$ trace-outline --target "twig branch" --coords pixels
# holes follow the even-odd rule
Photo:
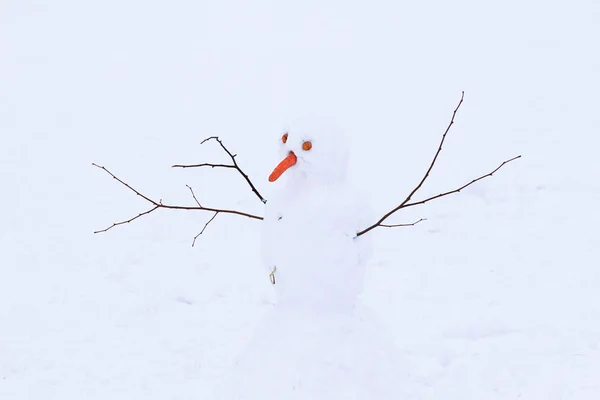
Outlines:
[[[357,237],[366,233],[379,226],[394,227],[382,225],[385,220],[400,209],[424,203],[453,193],[457,193],[474,183],[486,177],[491,176],[506,164],[521,157],[521,155],[517,156],[505,161],[498,167],[489,173],[481,176],[464,185],[457,189],[442,193],[417,202],[410,203],[412,197],[423,185],[433,168],[441,151],[447,135],[454,122],[456,114],[463,102],[464,98],[464,91],[462,91],[460,100],[453,112],[451,120],[444,133],[434,157],[421,181],[418,184],[409,194],[403,202],[380,218],[377,222],[361,231],[357,233]]]
[[[195,194],[192,187],[188,185],[186,185],[190,191],[191,193],[193,198],[200,208],[201,207],[202,207]]]
[[[101,230],[95,231],[93,232],[96,233],[100,233],[105,232],[111,229],[116,226],[126,224],[131,222],[135,220],[156,210],[160,206],[154,206],[154,207],[147,211],[141,213],[130,219],[112,224],[112,225],[107,228]]]
[[[451,194],[460,192],[462,190],[478,181],[491,176],[495,173],[501,168],[505,165],[517,159],[521,158],[521,155],[519,155],[503,162],[495,169],[489,173],[483,175],[456,189],[441,193],[437,195],[418,201],[410,203],[404,203],[400,205],[384,215],[381,219],[374,224],[363,230],[357,233],[357,236],[360,236],[379,226],[385,226],[381,223],[394,213],[401,209],[422,204]]]
[[[427,198],[423,200],[411,203],[406,204],[402,207],[405,208],[417,205],[423,204],[432,200],[449,195],[450,194],[457,193],[476,182],[485,178],[490,177],[506,164],[515,160],[521,158],[521,155],[514,157],[503,162],[495,169],[489,173],[483,175],[456,189],[449,191]]]
[[[172,166],[174,168],[193,168],[200,167],[223,168],[232,168],[237,170],[243,177],[250,186],[252,190],[261,201],[261,202],[266,203],[266,201],[258,191],[248,176],[239,166],[235,158],[238,154],[232,154],[217,136],[212,136],[203,140],[201,144],[211,140],[216,140],[232,160],[232,164],[220,164],[206,163],[185,165],[181,164],[177,164]]]
[[[439,146],[431,163],[424,176],[417,186],[413,189],[407,197],[401,204],[401,206],[408,203],[412,197],[422,186],[432,170],[438,157],[441,152],[444,142],[448,133],[454,122],[455,117],[457,112],[462,104],[464,99],[464,91],[462,91],[460,100],[457,106],[453,112],[451,120],[444,133],[440,142]]]
[[[386,227],[390,228],[397,227],[403,227],[414,226],[419,223],[423,221],[426,221],[427,219],[422,218],[412,223],[398,224],[393,224],[389,225],[385,224],[381,224],[378,226],[382,227]]]
[[[203,233],[207,227],[215,218],[219,212],[215,212],[213,216],[208,220],[201,231],[193,238],[192,247],[194,247],[196,241],[199,236],[203,234]]]
[[[153,205],[154,207],[149,210],[139,214],[133,218],[119,222],[114,223],[106,229],[93,232],[96,233],[106,232],[116,226],[131,222],[136,219],[155,211],[160,208],[178,210],[193,210],[210,211],[216,213],[221,213],[239,215],[254,219],[260,220],[264,219],[262,217],[248,213],[235,210],[213,208],[201,206],[194,194],[192,189],[188,186],[198,206],[185,206],[171,205],[162,203],[162,200],[156,201],[143,194],[116,176],[105,167],[92,163],[93,166],[103,170],[113,178],[133,192],[137,195]]]
[[[200,163],[202,164],[192,164],[188,165],[178,164],[171,166],[174,168],[194,168],[201,167],[222,168],[236,168],[234,165],[222,164]]]

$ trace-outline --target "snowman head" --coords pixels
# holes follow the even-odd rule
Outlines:
[[[349,153],[346,140],[340,129],[326,122],[311,120],[300,120],[295,123],[278,138],[280,145],[280,153],[282,160],[273,171],[269,177],[269,182],[274,182],[285,174],[291,184],[302,180],[307,183],[328,184],[345,180],[348,165]]]

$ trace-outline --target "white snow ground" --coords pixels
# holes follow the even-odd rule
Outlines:
[[[467,94],[438,166],[422,191],[422,197],[459,185],[518,153],[524,157],[466,192],[396,215],[399,223],[425,217],[429,220],[409,229],[375,229],[376,255],[369,271],[366,298],[392,333],[417,381],[424,384],[422,399],[600,399],[600,276],[599,235],[600,167],[597,158],[600,99],[600,57],[596,51],[600,28],[600,6],[597,1],[480,3],[306,2],[294,5],[277,2],[178,2],[106,1],[96,4],[72,1],[3,1],[0,5],[0,180],[2,188],[0,222],[0,399],[220,399],[216,383],[227,374],[230,361],[242,349],[273,297],[260,262],[259,221],[219,215],[192,249],[191,240],[211,214],[159,211],[131,224],[96,236],[92,232],[147,209],[147,205],[90,163],[101,163],[141,190],[164,201],[193,204],[185,184],[192,185],[203,203],[261,213],[262,206],[239,176],[228,170],[173,170],[168,167],[177,162],[228,161],[215,144],[198,145],[205,136],[220,135],[267,198],[274,186],[265,180],[278,158],[275,141],[283,124],[298,113],[325,113],[337,119],[352,138],[351,179],[369,193],[374,207],[383,213],[398,203],[422,176],[463,88]]]

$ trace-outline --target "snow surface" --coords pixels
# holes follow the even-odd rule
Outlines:
[[[521,153],[523,158],[462,193],[397,214],[392,223],[428,219],[414,227],[373,230],[374,255],[368,266],[364,298],[398,348],[411,376],[398,378],[398,385],[420,388],[417,399],[596,399],[600,397],[600,260],[599,239],[600,165],[597,161],[600,91],[600,57],[595,50],[600,32],[600,5],[594,0],[568,2],[514,1],[492,4],[471,1],[398,4],[394,2],[199,2],[154,3],[126,0],[91,3],[62,0],[51,2],[4,0],[0,6],[0,177],[2,184],[0,247],[0,399],[220,399],[219,383],[231,377],[232,364],[272,306],[274,294],[262,264],[259,221],[219,214],[192,249],[191,241],[212,214],[196,212],[157,211],[131,224],[95,236],[92,232],[146,210],[148,205],[90,163],[102,164],[140,190],[169,203],[194,204],[185,183],[192,186],[203,204],[238,209],[263,215],[264,207],[240,176],[229,170],[170,169],[174,163],[229,162],[216,143],[199,144],[206,136],[219,135],[268,200],[276,189],[266,178],[280,158],[272,138],[296,115],[321,114],[336,121],[350,138],[349,180],[363,191],[378,216],[398,204],[423,175],[463,89],[466,97],[437,166],[417,199],[453,188]]]

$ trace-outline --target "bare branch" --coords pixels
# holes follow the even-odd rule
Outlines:
[[[407,197],[401,204],[401,206],[409,202],[414,194],[421,188],[425,181],[428,177],[433,168],[438,157],[441,152],[447,134],[454,123],[454,120],[457,112],[463,102],[464,98],[464,91],[462,91],[461,97],[459,102],[452,115],[452,118],[443,135],[441,141],[433,159],[430,165],[422,179],[419,183],[410,193]]]
[[[519,155],[503,162],[495,169],[489,173],[483,175],[456,189],[449,191],[427,198],[423,200],[411,203],[402,204],[384,215],[381,219],[374,224],[363,230],[357,233],[357,236],[364,234],[375,228],[379,226],[386,226],[381,223],[394,213],[400,209],[422,204],[430,201],[436,199],[446,196],[450,194],[457,193],[478,181],[491,176],[495,173],[505,165],[517,159],[521,158],[521,155]]]
[[[423,185],[433,168],[441,151],[447,135],[454,122],[455,116],[463,102],[464,98],[464,91],[462,91],[460,101],[454,110],[450,121],[443,135],[438,148],[431,163],[422,179],[417,185],[409,194],[403,202],[380,218],[376,223],[357,233],[357,237],[368,232],[373,229],[379,226],[385,226],[381,224],[389,217],[400,209],[424,203],[450,194],[459,192],[468,186],[484,178],[492,175],[506,164],[521,157],[520,155],[504,162],[498,167],[490,173],[481,176],[473,180],[469,183],[457,189],[434,196],[421,201],[409,203],[413,196]]]
[[[515,160],[521,158],[521,155],[514,157],[503,162],[495,169],[489,173],[483,175],[456,189],[439,194],[435,196],[430,197],[423,200],[411,203],[405,204],[403,208],[409,207],[422,204],[438,198],[446,196],[450,194],[457,193],[476,182],[485,178],[490,177],[506,164]]]
[[[191,193],[193,198],[200,208],[201,207],[202,207],[195,194],[192,187],[188,185],[186,185],[190,191]]]
[[[94,231],[94,233],[100,233],[105,232],[111,229],[116,226],[126,224],[131,222],[142,216],[149,214],[159,208],[159,206],[154,206],[154,207],[147,211],[141,213],[134,217],[127,220],[115,223],[114,223],[110,226],[109,227],[102,230]]]
[[[112,178],[116,180],[126,187],[132,191],[137,195],[141,197],[147,201],[157,206],[160,204],[158,203],[157,203],[139,192],[135,189],[117,177],[109,171],[103,166],[98,165],[94,163],[92,163],[92,165],[103,170],[113,177]]]
[[[200,167],[223,168],[232,168],[237,170],[243,177],[250,186],[252,190],[261,201],[261,202],[266,203],[266,201],[258,191],[248,176],[239,166],[235,158],[237,155],[230,152],[220,139],[216,136],[212,136],[203,140],[201,144],[211,140],[215,140],[219,143],[221,147],[228,155],[232,159],[232,164],[220,164],[206,163],[185,165],[181,164],[176,164],[171,167],[178,168],[193,168]]]
[[[192,247],[194,247],[196,241],[199,236],[203,234],[203,233],[207,227],[215,218],[219,212],[215,212],[213,216],[208,220],[201,231],[193,238]]]
[[[422,218],[412,223],[400,224],[390,224],[392,225],[381,224],[378,226],[382,227],[386,227],[390,228],[397,227],[403,227],[414,226],[419,223],[423,221],[426,221],[427,219]]]
[[[200,164],[194,164],[186,165],[178,164],[171,166],[174,168],[194,168],[201,167],[222,168],[236,168],[235,165],[221,164],[202,163]]]
[[[92,163],[92,165],[103,170],[113,178],[133,192],[137,195],[153,205],[154,207],[147,211],[139,214],[133,218],[123,221],[114,223],[109,227],[103,230],[96,231],[93,233],[98,233],[105,232],[113,227],[131,222],[160,208],[178,210],[191,210],[208,211],[216,213],[221,213],[238,215],[259,220],[263,220],[263,217],[248,213],[235,210],[213,208],[201,206],[192,190],[190,186],[188,186],[198,206],[184,206],[164,204],[161,198],[158,202],[143,194],[116,176],[105,167]]]
[[[219,138],[217,137],[219,136],[210,136],[205,139],[200,143],[201,145],[211,140],[216,140],[220,142],[218,143],[221,143]],[[225,151],[230,155],[232,154],[221,144]]]

